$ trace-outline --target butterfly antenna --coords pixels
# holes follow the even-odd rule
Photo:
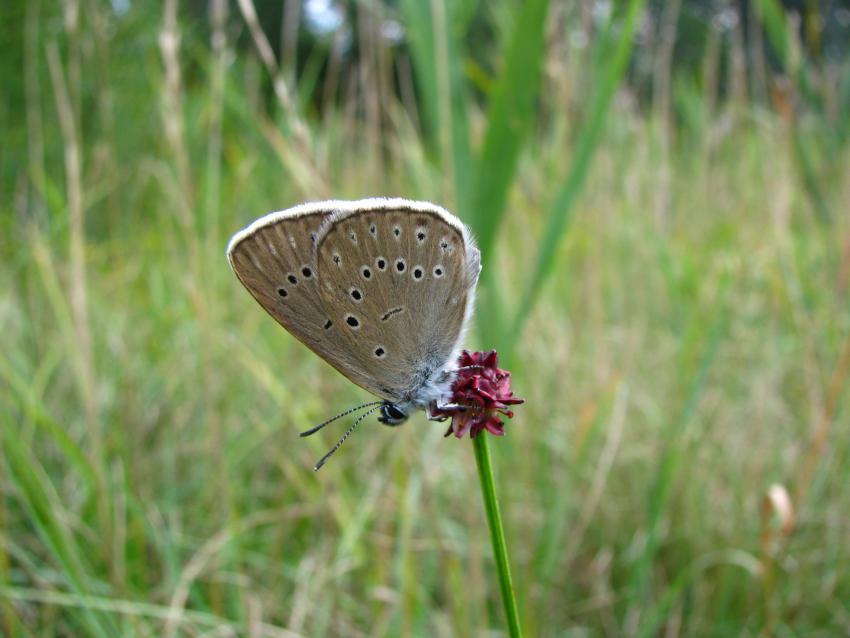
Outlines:
[[[313,434],[334,421],[364,408],[374,406],[379,406],[383,404],[383,400],[374,402],[367,403],[351,408],[327,420],[308,430],[300,433],[300,437],[305,437]]]
[[[318,471],[326,462],[340,447],[350,435],[359,423],[368,415],[378,409],[381,405],[373,407],[358,417],[340,439],[328,453],[318,461],[314,467],[314,471]]]

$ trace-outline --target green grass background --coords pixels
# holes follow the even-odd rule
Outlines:
[[[319,474],[310,469],[340,432],[299,440],[297,432],[367,397],[278,327],[237,283],[223,255],[228,236],[262,214],[306,200],[384,195],[429,199],[458,212],[480,237],[484,267],[470,348],[498,347],[523,404],[504,438],[491,441],[522,623],[529,636],[836,636],[850,633],[850,444],[847,394],[850,369],[850,183],[848,62],[822,62],[809,54],[789,15],[773,0],[752,3],[770,65],[741,66],[740,26],[705,44],[697,73],[676,73],[662,46],[634,48],[648,9],[642,1],[621,2],[589,28],[586,47],[569,44],[589,13],[563,3],[356,2],[358,59],[335,77],[326,48],[310,52],[296,77],[290,58],[263,59],[261,32],[250,33],[253,3],[211,2],[211,12],[133,3],[125,14],[94,0],[5,4],[0,202],[0,634],[7,636],[500,636],[505,628],[471,444],[442,437],[443,428],[419,416],[395,431],[368,421]],[[382,47],[379,24],[390,16],[406,27],[409,54]],[[641,64],[651,64],[652,99],[639,100],[629,79]],[[491,49],[481,53],[467,35],[474,19],[489,24]]]

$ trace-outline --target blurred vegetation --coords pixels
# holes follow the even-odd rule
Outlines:
[[[483,635],[504,628],[470,446],[419,418],[397,431],[365,426],[319,475],[308,470],[337,433],[300,441],[297,432],[364,396],[278,327],[242,290],[223,258],[227,237],[257,216],[304,200],[389,195],[433,200],[459,213],[476,231],[485,257],[472,348],[498,347],[526,403],[493,449],[525,632],[542,636],[777,635],[833,636],[850,634],[850,438],[848,428],[850,233],[850,9],[840,1],[647,2],[300,2],[42,1],[0,3],[4,89],[0,107],[0,289],[0,635],[162,636]]]

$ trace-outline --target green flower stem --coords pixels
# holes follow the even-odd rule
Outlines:
[[[495,488],[495,484],[486,433],[482,432],[473,439],[477,467],[481,484],[483,498],[489,526],[494,556],[496,561],[502,597],[511,638],[518,638],[522,636],[510,569],[507,547]]]

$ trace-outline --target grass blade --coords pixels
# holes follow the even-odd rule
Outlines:
[[[545,51],[545,22],[549,4],[547,0],[533,0],[523,4],[505,50],[503,71],[497,80],[491,97],[484,140],[474,166],[473,178],[468,200],[460,200],[461,214],[469,220],[478,240],[483,263],[489,263],[497,233],[506,209],[507,197],[514,180],[520,152],[524,141],[532,129],[542,61]],[[481,310],[478,314],[482,340],[498,349],[505,349],[500,339],[505,333],[503,306],[495,280],[497,269],[484,268],[479,300]]]
[[[71,590],[78,595],[92,594],[92,570],[85,558],[85,553],[67,529],[61,515],[57,515],[57,505],[60,501],[45,471],[37,459],[24,449],[7,422],[3,428],[4,435],[2,441],[7,471],[33,526],[50,554],[61,568],[63,576]],[[87,628],[92,636],[108,636],[117,635],[115,627],[108,617],[83,606],[78,616],[78,622]],[[7,413],[4,418],[12,420]]]
[[[487,261],[505,211],[508,192],[513,183],[521,147],[531,128],[535,113],[534,108],[539,88],[539,79],[545,48],[545,21],[549,4],[547,0],[532,0],[523,4],[505,52],[504,68],[497,82],[490,102],[485,136],[480,153],[476,160],[467,216],[478,238],[483,260]]]
[[[4,356],[0,354],[0,378],[14,395],[10,400],[28,419],[45,433],[80,473],[92,490],[98,487],[96,471],[79,446],[49,413],[46,407],[27,385],[26,381],[21,375],[17,374]]]
[[[588,121],[580,133],[570,171],[550,209],[544,230],[541,236],[536,264],[529,284],[512,323],[508,344],[515,343],[538,295],[543,282],[552,269],[556,251],[569,220],[569,216],[582,190],[603,131],[611,101],[627,67],[632,49],[634,34],[646,0],[630,0],[619,41],[610,56],[603,54],[602,59],[608,59],[607,65],[601,75],[600,84],[588,109]],[[616,19],[612,14],[611,21]]]
[[[796,27],[790,23],[781,5],[775,0],[760,0],[756,4],[756,12],[767,35],[768,42],[788,77],[792,79],[793,90],[798,93],[803,103],[821,119],[828,118],[823,111],[823,97],[817,94],[811,72],[796,32]],[[817,165],[816,158],[829,152],[829,147],[819,149],[818,140],[810,136],[809,131],[805,130],[797,113],[790,112],[788,116],[790,118],[792,147],[802,183],[819,222],[823,225],[828,225],[833,217],[826,199],[820,177],[822,172]],[[834,138],[840,143],[842,139],[839,132]]]
[[[400,7],[409,29],[409,41],[423,108],[424,134],[432,152],[436,152],[440,165],[453,180],[454,196],[462,212],[470,181],[471,154],[469,146],[468,99],[463,70],[464,57],[463,39],[476,5],[469,0],[461,2],[402,0]]]

